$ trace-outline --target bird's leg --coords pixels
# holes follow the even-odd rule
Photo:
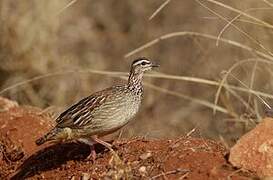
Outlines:
[[[92,138],[81,138],[77,140],[85,144],[89,145],[91,151],[89,157],[88,155],[87,159],[91,159],[91,157],[94,162],[96,158],[96,152],[94,147],[94,143],[95,144],[97,143],[102,145],[109,149],[109,150],[113,152],[112,145],[100,139],[95,135],[95,136],[90,137]]]
[[[107,148],[111,151],[113,151],[112,146],[112,145],[100,139],[95,135],[96,136],[92,136],[92,140],[97,143],[101,144]]]
[[[89,145],[91,153],[90,151],[90,153],[88,157],[87,158],[87,159],[91,159],[91,157],[94,162],[96,158],[96,152],[94,146],[94,145],[96,142],[92,140],[94,139],[87,139],[81,138],[77,140],[79,140],[79,141],[85,144]]]

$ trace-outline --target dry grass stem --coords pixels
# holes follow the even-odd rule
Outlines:
[[[63,7],[57,14],[57,15],[61,15],[59,14],[63,13],[63,11],[64,11],[78,1],[76,0],[71,0],[68,4]]]
[[[193,36],[201,37],[209,39],[217,40],[218,39],[216,36],[202,33],[186,31],[182,31],[180,32],[175,32],[167,34],[153,40],[130,52],[126,54],[125,53],[125,58],[129,57],[154,45],[158,43],[163,40],[180,36]],[[269,60],[273,61],[273,57],[264,53],[254,49],[250,47],[235,41],[233,41],[228,39],[220,38],[219,41],[226,43],[250,52]]]
[[[237,9],[225,4],[218,1],[212,0],[207,0],[205,1],[210,2],[214,4],[222,7],[237,13],[240,14],[244,15],[244,16],[249,18],[262,24],[265,26],[269,27],[269,28],[273,29],[273,25],[270,24],[264,21],[257,18],[246,13],[242,11]]]
[[[217,16],[221,19],[225,21],[226,23],[227,21],[227,24],[222,30],[219,34],[217,38],[216,44],[218,47],[220,37],[223,32],[224,32],[223,30],[229,26],[231,25],[233,27],[249,39],[256,44],[266,51],[266,52],[272,56],[273,56],[273,54],[259,42],[247,33],[241,29],[237,26],[233,24],[233,20],[237,19],[239,17],[243,14],[242,13],[238,15],[238,17],[236,15],[235,19],[230,20],[232,21],[226,20],[228,19],[224,17],[204,4],[202,3],[198,0],[195,1],[198,2],[201,6],[205,8],[212,13]]]
[[[258,61],[255,61],[253,67],[252,71],[251,76],[250,82],[249,89],[253,89],[254,85],[255,78],[257,67]],[[248,96],[248,103],[250,103],[252,95],[251,97],[251,95],[253,94],[249,93]]]
[[[169,4],[171,0],[167,0],[159,6],[156,10],[149,18],[149,20],[152,20],[163,8]]]
[[[219,106],[207,101],[198,99],[193,97],[188,96],[177,92],[168,90],[164,88],[158,87],[158,86],[147,83],[144,83],[144,85],[150,88],[166,94],[167,94],[182,98],[193,102],[204,106],[209,108],[214,109],[217,111],[227,114],[229,114],[229,112],[224,108],[220,106]]]
[[[32,82],[43,79],[58,76],[60,76],[73,73],[91,73],[95,74],[108,75],[112,76],[117,77],[124,75],[127,75],[127,73],[122,72],[104,71],[98,70],[94,70],[88,69],[90,70],[73,70],[65,71],[61,71],[50,73],[43,75],[38,76],[25,80],[21,82],[16,83],[0,91],[0,94],[2,94],[12,89],[14,89],[20,86],[25,85]]]
[[[237,19],[234,21],[241,22],[251,24],[259,26],[263,28],[269,28],[265,26],[264,25],[257,22],[249,21],[251,20],[241,19]],[[204,19],[219,20],[221,19],[217,17],[212,17],[214,16],[210,17],[203,17]],[[232,21],[232,19],[231,18],[227,18],[227,20]]]
[[[222,135],[219,135],[219,138],[221,142],[225,147],[228,151],[230,148],[230,147],[228,143]]]
[[[196,130],[196,127],[194,128],[187,133],[186,136],[186,137],[190,137]]]
[[[263,0],[266,4],[272,7],[273,7],[273,3],[272,3],[267,0]]]
[[[219,37],[220,39],[222,35],[227,28],[231,25],[233,25],[234,27],[238,27],[234,25],[233,24],[233,22],[237,20],[238,20],[239,16],[240,18],[242,14],[239,14],[233,18],[230,20],[229,20],[226,18],[225,17],[225,21],[228,21],[228,22],[223,28],[220,32],[218,36],[218,38],[216,44],[218,47],[219,43]],[[251,8],[249,9],[248,9],[244,12],[248,12],[256,10],[272,10],[272,8]],[[254,40],[255,43],[258,43],[259,46],[263,46],[261,47],[267,51],[269,50],[265,49],[265,47],[256,40],[250,36],[251,39]],[[251,23],[255,25],[263,26],[262,24],[253,22],[251,21],[244,21],[250,23]],[[248,34],[247,35],[248,37]]]
[[[257,61],[270,64],[273,64],[271,61],[269,61],[261,59],[245,59],[247,60],[243,60],[239,61],[231,66],[228,70],[228,71],[225,72],[224,76],[221,81],[217,90],[215,96],[214,104],[217,105],[218,103],[218,101],[220,94],[222,88],[226,82],[229,75],[234,69],[241,65],[245,63],[252,62],[257,62]],[[250,91],[248,92],[252,92],[253,90],[246,86],[243,87],[245,87]],[[213,114],[214,113],[217,111],[213,110]],[[255,95],[261,97],[257,94],[255,94]]]
[[[251,113],[255,114],[255,110],[251,107],[249,102],[245,101],[239,94],[232,90],[227,87],[226,90],[236,98],[245,106],[248,111],[248,108],[251,112]]]
[[[257,118],[255,119],[259,120],[262,119],[262,118],[259,112],[258,103],[257,99],[253,99],[254,103],[254,106],[255,114]]]
[[[218,85],[222,84],[216,81],[205,79],[195,77],[181,76],[171,75],[160,73],[155,73],[151,74],[147,74],[144,76],[155,78],[166,79],[184,81],[196,83],[208,85],[215,86],[220,86]],[[228,87],[228,88],[242,92],[248,93],[250,92],[253,94],[257,94],[257,95],[272,99],[273,99],[273,95],[265,93],[260,91],[248,89],[242,87],[238,87],[233,85],[229,85],[225,83],[221,85],[224,87]],[[265,62],[271,62],[265,60]]]
[[[272,109],[270,105],[262,98],[258,95],[257,94],[253,94],[270,110]],[[236,80],[242,85],[247,88],[248,88],[247,85],[240,80],[232,74],[230,72],[230,76],[234,78]]]

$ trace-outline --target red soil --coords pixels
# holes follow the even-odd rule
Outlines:
[[[239,171],[234,169],[227,161],[225,157],[227,150],[220,144],[214,141],[200,138],[183,137],[167,140],[149,140],[142,138],[119,140],[113,141],[115,152],[110,152],[100,145],[95,146],[99,157],[94,161],[86,159],[90,152],[89,148],[86,144],[75,143],[49,144],[39,147],[35,145],[34,141],[51,128],[53,121],[43,114],[41,110],[34,108],[13,106],[0,112],[0,179],[20,179],[28,177],[30,179],[92,179],[90,178],[99,179],[103,178],[108,179],[147,179],[215,179],[231,177],[234,179],[246,179],[253,178],[254,174]]]

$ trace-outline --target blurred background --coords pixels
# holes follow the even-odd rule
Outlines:
[[[81,73],[79,71],[97,70],[127,72],[133,59],[140,56],[145,56],[161,64],[160,69],[145,77],[146,85],[143,105],[135,120],[122,130],[121,137],[142,136],[156,138],[172,137],[185,135],[194,128],[204,137],[222,140],[228,144],[232,144],[237,138],[255,126],[265,114],[267,109],[263,102],[271,103],[273,85],[272,81],[273,73],[272,67],[273,37],[273,1],[265,0],[222,1],[204,0],[200,1],[185,0],[181,1],[161,0],[77,0],[39,0],[0,0],[0,84],[1,90],[16,84],[20,85],[1,92],[0,95],[17,101],[22,105],[29,105],[47,109],[51,107],[57,114],[81,98],[94,92],[115,84],[127,82],[125,80],[105,74]],[[188,33],[183,36],[177,36],[160,41],[152,46],[125,58],[126,54],[150,41],[162,36],[174,32],[199,32],[201,36]],[[214,102],[220,82],[226,85],[220,90],[217,106],[220,110],[213,113]],[[241,44],[235,46],[230,42],[221,42],[216,46],[217,37],[222,30],[222,38]],[[46,74],[46,77],[30,82],[27,80]],[[194,82],[182,77],[201,78]],[[150,21],[149,18],[158,9],[159,11]],[[206,80],[217,84],[212,85],[202,82]],[[215,36],[215,40],[203,36],[207,35]],[[234,22],[224,29],[230,21]],[[170,77],[166,75],[175,75]]]

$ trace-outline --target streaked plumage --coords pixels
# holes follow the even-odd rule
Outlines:
[[[157,66],[145,58],[139,58],[132,62],[130,74],[127,84],[114,86],[95,93],[89,96],[84,98],[72,106],[62,113],[60,115],[56,120],[56,125],[54,129],[41,138],[36,141],[36,145],[40,145],[47,141],[55,140],[59,141],[83,139],[88,139],[93,136],[96,135],[100,136],[108,134],[119,129],[128,123],[135,115],[138,111],[140,106],[143,93],[142,78],[144,72]]]

